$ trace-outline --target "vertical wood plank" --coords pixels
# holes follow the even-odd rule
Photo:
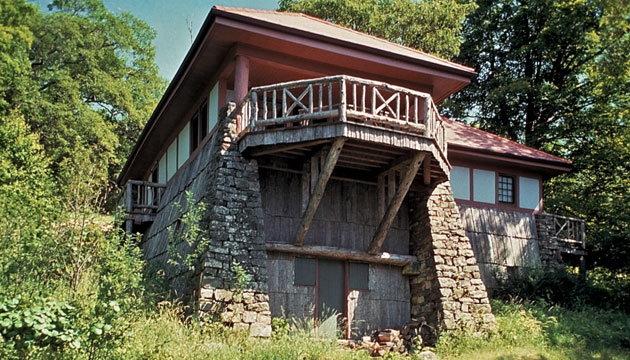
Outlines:
[[[379,220],[383,217],[385,209],[385,182],[384,175],[380,175],[377,179],[377,214]]]
[[[323,165],[316,184],[315,189],[310,197],[308,205],[303,217],[294,241],[294,246],[303,246],[305,237],[308,233],[311,224],[320,202],[323,196],[326,186],[338,159],[346,139],[341,137],[336,139],[326,157],[326,161]]]

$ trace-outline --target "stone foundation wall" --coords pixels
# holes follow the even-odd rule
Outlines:
[[[436,331],[440,329],[452,330],[460,326],[473,327],[482,331],[494,327],[494,319],[486,290],[469,240],[461,223],[459,211],[455,203],[449,181],[428,190],[424,193],[412,195],[410,203],[410,251],[417,256],[421,265],[420,275],[410,277],[412,303],[411,312],[412,318],[428,324],[434,331],[423,330],[423,339],[430,342],[435,340]]]
[[[235,119],[225,118],[220,124],[214,136],[219,139],[211,160],[212,165],[206,190],[208,235],[211,240],[209,251],[207,252],[200,277],[199,308],[202,313],[210,311],[211,316],[221,310],[220,320],[225,324],[237,330],[248,330],[252,336],[271,336],[271,314],[269,308],[266,261],[267,257],[264,242],[264,217],[261,200],[257,161],[245,159],[238,150]],[[247,285],[239,284],[236,267],[240,267],[248,278]]]

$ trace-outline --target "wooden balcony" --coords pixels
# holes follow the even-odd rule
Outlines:
[[[447,178],[451,168],[447,158],[447,146],[445,129],[432,98],[429,94],[380,82],[340,75],[315,79],[297,81],[252,88],[237,106],[232,115],[238,118],[239,148],[246,156],[259,157],[283,159],[287,162],[301,164],[323,147],[330,146],[336,138],[345,138],[345,143],[336,166],[343,172],[377,175],[393,167],[398,162],[420,151],[428,156],[423,174],[426,180]]]
[[[585,227],[584,220],[552,214],[544,214],[544,216],[548,217],[548,222],[552,224],[551,233],[551,239],[557,243],[562,253],[581,255],[586,255],[585,236]]]
[[[134,233],[134,225],[138,228],[142,228],[149,225],[153,222],[162,196],[167,185],[152,182],[133,180],[128,179],[123,197],[125,212],[125,228],[128,233]]]

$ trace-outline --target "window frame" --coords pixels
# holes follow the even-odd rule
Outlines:
[[[519,176],[517,175],[508,174],[503,172],[497,172],[496,189],[496,201],[499,206],[509,206],[518,207],[517,194],[518,194],[517,183]],[[501,190],[510,190],[511,194],[510,195],[512,200],[511,202],[501,201]],[[511,189],[502,189],[502,184],[501,179],[503,178],[511,179]]]

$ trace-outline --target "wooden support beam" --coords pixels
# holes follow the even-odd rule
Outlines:
[[[412,158],[408,165],[408,166],[401,179],[401,181],[395,194],[392,200],[389,204],[385,213],[381,220],[377,229],[368,248],[368,253],[373,255],[379,252],[390,228],[399,209],[412,183],[425,156],[425,153],[416,153]]]
[[[303,216],[302,221],[298,229],[294,243],[295,246],[303,246],[306,236],[323,195],[328,181],[336,164],[346,139],[341,137],[340,137],[335,140],[330,149],[320,170],[317,182],[311,195],[306,209]]]
[[[423,162],[423,181],[424,185],[429,185],[431,182],[431,156],[427,155]]]
[[[307,147],[318,145],[324,143],[330,142],[330,139],[321,139],[323,140],[318,140],[307,142],[292,144],[273,145],[267,146],[261,149],[253,150],[249,152],[249,156],[254,157],[262,156],[284,151],[297,149],[301,149]]]
[[[371,263],[385,264],[402,267],[408,264],[413,264],[408,268],[412,269],[419,267],[417,263],[418,261],[415,256],[384,253],[373,255],[360,251],[342,248],[323,246],[298,246],[282,243],[266,243],[265,246],[267,252],[275,252],[290,253],[299,255],[323,257],[327,258],[345,260],[350,260]],[[412,271],[409,275],[413,275]]]

